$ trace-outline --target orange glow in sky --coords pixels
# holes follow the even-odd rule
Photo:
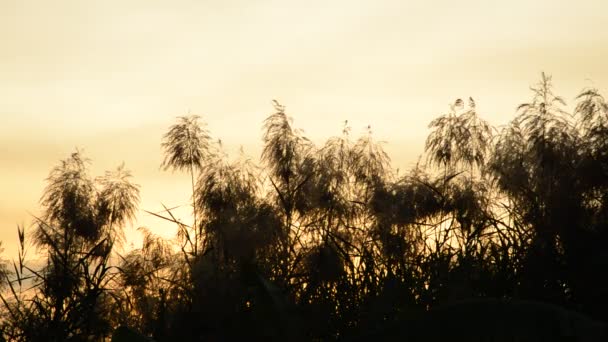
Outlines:
[[[495,125],[506,124],[513,116],[517,105],[530,99],[529,85],[536,83],[542,70],[552,75],[556,91],[570,103],[583,87],[592,86],[608,95],[608,32],[605,28],[608,6],[605,0],[553,1],[418,1],[296,1],[288,0],[232,1],[156,0],[57,1],[0,0],[0,229],[6,256],[14,257],[17,223],[30,223],[29,213],[36,213],[45,178],[55,164],[79,146],[92,161],[92,175],[99,175],[124,161],[141,187],[141,209],[159,211],[163,202],[169,207],[189,203],[189,175],[161,171],[161,137],[177,115],[200,114],[214,137],[221,139],[233,157],[240,146],[257,161],[261,148],[261,129],[264,118],[272,112],[271,99],[277,99],[314,142],[340,134],[343,122],[348,119],[355,137],[370,123],[376,138],[384,141],[395,168],[408,169],[421,155],[429,121],[446,111],[455,98],[475,98],[480,115]],[[172,236],[174,231],[152,216],[141,213],[134,227],[145,226],[162,235]],[[137,236],[131,229],[127,236]]]

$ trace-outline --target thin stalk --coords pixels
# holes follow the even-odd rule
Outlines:
[[[194,220],[193,224],[195,237],[194,235],[194,253],[195,257],[197,255],[198,247],[198,239],[199,235],[197,223],[196,208],[195,187],[194,179],[194,175],[193,166],[191,162],[190,167],[191,182],[192,190],[193,212],[193,218]]]
[[[198,232],[196,212],[195,184],[194,183],[194,170],[192,157],[193,153],[192,148],[192,144],[190,143],[188,145],[189,148],[190,160],[189,166],[191,178],[192,195],[193,207],[193,217],[194,223],[193,221],[194,235],[194,246],[193,255],[196,256],[198,251],[198,236],[199,236]],[[190,132],[191,131],[187,130],[188,141],[190,142]]]

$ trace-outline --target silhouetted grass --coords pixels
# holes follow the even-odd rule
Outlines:
[[[63,341],[152,339],[158,341],[249,340],[358,340],[398,338],[410,340],[601,340],[606,337],[607,307],[608,221],[608,106],[596,89],[584,89],[576,99],[575,113],[566,113],[564,100],[552,92],[551,78],[543,73],[530,101],[518,107],[515,118],[506,126],[496,130],[480,117],[474,99],[455,101],[446,114],[432,121],[425,149],[427,160],[401,177],[392,171],[388,157],[369,129],[359,138],[352,138],[347,121],[341,134],[317,147],[294,127],[285,107],[274,101],[274,112],[263,122],[263,150],[259,166],[243,156],[230,161],[196,116],[179,117],[163,138],[164,169],[184,170],[190,173],[194,222],[190,225],[177,221],[169,208],[155,217],[176,224],[176,238],[167,241],[142,228],[143,246],[119,256],[112,248],[121,241],[122,227],[134,217],[140,192],[123,166],[94,180],[87,175],[87,160],[77,151],[51,171],[41,202],[43,213],[29,236],[19,227],[20,252],[17,260],[0,268],[5,290],[2,294],[2,337],[16,341]],[[42,269],[31,269],[26,265],[25,246],[29,238],[48,258]]]

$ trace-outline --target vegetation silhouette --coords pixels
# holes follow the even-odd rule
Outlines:
[[[165,156],[161,168],[189,172],[192,185],[193,223],[189,226],[176,219],[170,208],[152,215],[176,225],[176,238],[164,240],[142,227],[143,246],[121,255],[113,248],[123,240],[122,229],[137,213],[139,189],[124,166],[93,180],[88,174],[88,162],[78,150],[51,171],[41,199],[42,213],[30,234],[18,226],[20,249],[16,260],[1,264],[1,337],[11,341],[175,341],[290,340],[300,341],[395,339],[411,341],[536,341],[541,340],[602,341],[608,334],[608,105],[597,89],[584,89],[575,99],[574,113],[567,113],[564,99],[554,94],[550,76],[543,73],[539,83],[531,87],[532,99],[518,107],[513,121],[497,129],[480,117],[474,100],[456,99],[445,114],[432,121],[425,147],[426,159],[403,176],[392,171],[389,158],[369,128],[357,139],[346,121],[341,134],[317,146],[296,129],[284,106],[274,101],[274,111],[264,122],[261,161],[259,165],[242,155],[231,161],[197,116],[179,116],[160,142]],[[44,267],[35,268],[25,254],[30,243],[46,255]]]

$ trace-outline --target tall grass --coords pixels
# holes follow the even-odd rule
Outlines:
[[[525,333],[509,303],[525,299],[552,329],[566,324],[553,318],[566,316],[600,330],[608,319],[605,267],[608,263],[608,106],[597,90],[585,89],[576,99],[575,113],[566,113],[564,100],[553,93],[550,76],[542,74],[529,102],[519,106],[513,121],[498,131],[481,118],[474,100],[456,100],[446,114],[431,122],[425,149],[427,159],[402,176],[392,170],[389,158],[369,127],[357,139],[346,121],[342,132],[318,147],[304,136],[279,102],[263,124],[263,150],[259,165],[244,156],[231,161],[212,140],[198,116],[181,116],[162,139],[164,169],[187,171],[191,178],[194,221],[191,227],[177,221],[169,207],[156,217],[176,224],[176,240],[164,240],[141,228],[144,245],[111,262],[114,245],[120,242],[121,229],[137,212],[138,189],[123,166],[94,180],[87,175],[88,161],[77,151],[51,171],[41,202],[43,212],[30,235],[19,229],[21,247],[18,259],[0,270],[7,289],[2,295],[2,335],[11,340],[101,340],[121,325],[114,335],[135,333],[162,341],[262,339],[273,340],[341,340],[385,330],[408,336],[406,330],[417,324],[443,332],[446,325],[467,330],[466,337],[496,333],[497,329],[511,329],[513,339]],[[28,268],[24,251],[27,238],[49,256],[41,270]],[[489,311],[502,307],[507,324],[499,325]],[[574,315],[577,310],[598,321]],[[483,323],[496,328],[493,332],[479,326]],[[483,310],[474,314],[468,303]]]

